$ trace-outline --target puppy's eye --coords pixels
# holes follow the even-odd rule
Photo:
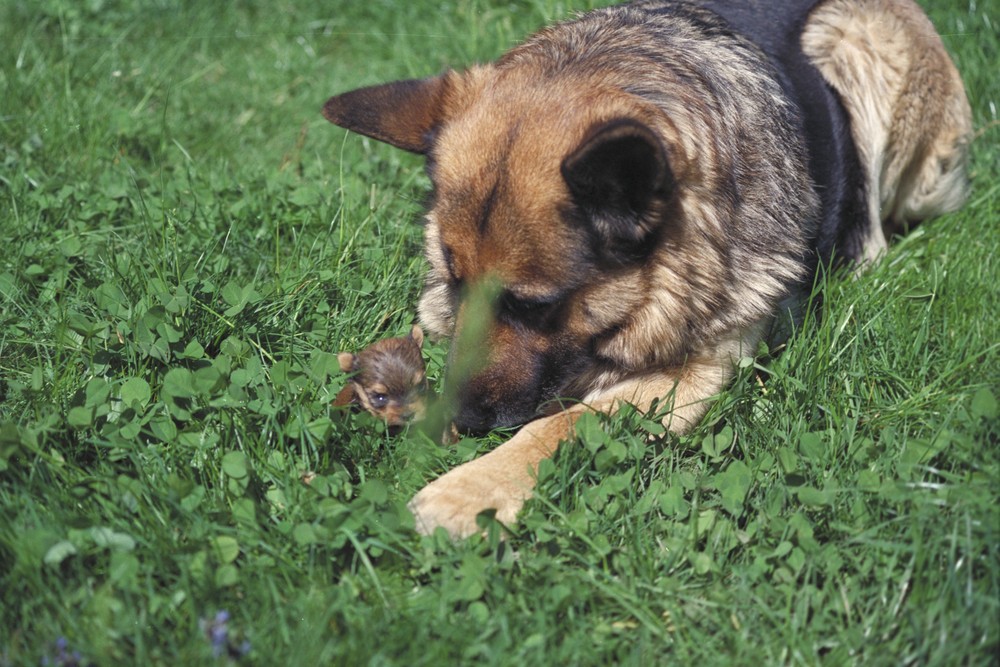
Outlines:
[[[383,408],[388,404],[389,398],[386,394],[380,393],[372,393],[369,397],[373,407],[377,409]]]

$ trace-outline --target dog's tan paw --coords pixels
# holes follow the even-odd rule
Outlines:
[[[461,465],[423,488],[410,502],[409,507],[415,517],[417,531],[423,534],[433,533],[436,528],[442,527],[454,538],[463,538],[481,531],[476,521],[477,515],[486,510],[495,510],[495,519],[506,526],[512,525],[527,499],[531,497],[539,462],[554,453],[560,441],[571,434],[575,419],[585,410],[582,406],[530,422],[508,441],[482,457]]]
[[[496,510],[495,519],[506,525],[512,524],[525,501],[530,495],[530,489],[490,475],[490,471],[476,465],[479,461],[474,461],[453,470],[425,487],[410,501],[409,507],[415,518],[417,532],[430,535],[437,527],[442,527],[455,539],[467,537],[481,530],[476,521],[477,514],[487,510]]]

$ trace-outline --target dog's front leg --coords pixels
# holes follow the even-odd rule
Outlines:
[[[531,497],[539,461],[553,456],[560,442],[573,436],[575,422],[586,410],[611,413],[623,403],[629,403],[644,411],[650,409],[655,400],[672,398],[674,407],[663,421],[674,432],[685,432],[703,416],[708,406],[708,400],[722,389],[732,374],[732,360],[729,356],[714,355],[710,358],[689,361],[681,368],[635,377],[588,397],[585,401],[557,414],[528,423],[508,441],[486,455],[458,467],[423,488],[412,500],[409,506],[415,517],[418,531],[427,535],[439,526],[458,539],[479,531],[475,517],[484,510],[495,509],[497,520],[505,524],[513,523],[524,502]]]
[[[587,409],[582,405],[577,405],[565,411],[528,423],[508,441],[485,455],[455,468],[422,489],[411,501],[409,507],[415,516],[418,533],[428,534],[438,527],[444,527],[453,538],[466,537],[478,531],[476,516],[486,509],[496,509],[496,520],[507,525],[513,523],[523,504],[531,495],[539,462],[555,453],[559,443],[572,435],[576,419]]]

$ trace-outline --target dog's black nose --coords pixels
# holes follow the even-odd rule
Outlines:
[[[538,406],[537,393],[532,386],[519,386],[515,389],[507,388],[511,383],[499,382],[496,372],[477,376],[453,389],[453,420],[457,428],[462,432],[473,434],[484,433],[493,429],[519,426],[539,416],[537,410]],[[500,375],[499,380],[505,379]]]
[[[495,426],[495,411],[481,405],[475,404],[463,405],[455,416],[453,421],[455,426],[459,432],[472,435],[485,433]]]
[[[503,405],[498,407],[484,401],[470,401],[461,405],[453,420],[454,425],[459,431],[470,435],[483,434],[493,429],[517,427],[540,416],[536,411],[509,409],[509,406]]]

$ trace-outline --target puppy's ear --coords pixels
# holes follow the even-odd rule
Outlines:
[[[349,352],[342,352],[337,355],[340,368],[343,373],[353,373],[356,369],[355,364],[357,356]]]
[[[430,150],[433,131],[442,120],[442,106],[448,83],[447,74],[438,77],[400,81],[358,89],[330,98],[323,107],[323,116],[332,123],[408,151],[423,154]]]
[[[415,342],[418,347],[422,347],[424,336],[423,332],[419,325],[414,324],[412,327],[408,337]]]
[[[561,172],[573,199],[606,242],[634,243],[642,240],[650,230],[649,221],[644,218],[656,200],[667,200],[673,189],[673,179],[665,149],[656,134],[647,125],[632,119],[622,118],[597,125],[573,152],[564,159],[561,165]]]

